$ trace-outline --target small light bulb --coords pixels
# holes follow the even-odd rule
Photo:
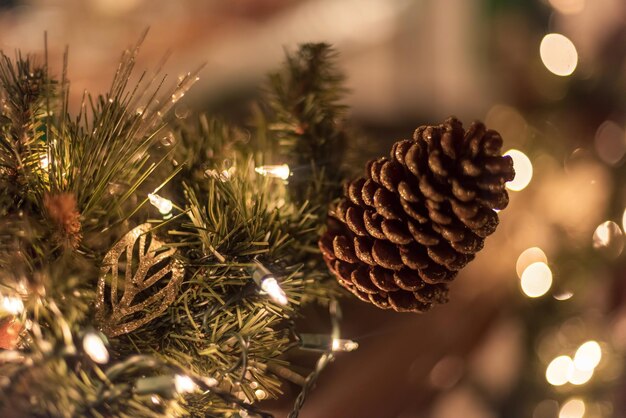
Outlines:
[[[12,315],[16,315],[22,313],[24,309],[24,305],[21,298],[16,296],[2,296],[0,300],[0,310]]]
[[[287,180],[291,174],[290,168],[286,163],[281,165],[265,165],[255,168],[255,171],[259,174],[265,176],[279,178],[285,180]]]
[[[196,383],[188,376],[177,374],[174,379],[175,388],[178,393],[190,393],[195,391],[198,387]]]
[[[47,155],[43,155],[40,159],[40,166],[43,170],[47,170],[49,166],[49,159]]]
[[[106,364],[109,360],[109,353],[101,337],[97,333],[93,332],[88,332],[83,339],[83,348],[87,355],[95,362],[101,364]]]
[[[351,340],[334,338],[332,342],[332,351],[337,351],[348,352],[356,350],[359,346],[360,345],[356,342]]]
[[[267,398],[267,394],[264,390],[260,389],[256,389],[254,393],[255,393],[255,397],[259,400],[263,400]]]
[[[166,215],[170,213],[173,209],[173,205],[171,201],[158,195],[150,193],[148,196],[150,203],[158,209],[161,214]]]
[[[285,293],[276,279],[272,276],[268,276],[261,280],[261,289],[267,293],[273,301],[281,305],[287,305],[288,301]]]

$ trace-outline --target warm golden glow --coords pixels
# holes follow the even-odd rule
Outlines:
[[[357,349],[359,345],[357,342],[351,340],[334,338],[332,341],[332,351],[341,351],[348,352],[353,351]]]
[[[279,178],[285,180],[287,180],[291,174],[290,168],[287,164],[280,165],[266,165],[254,168],[258,174],[265,176]]]
[[[522,152],[516,149],[512,149],[503,154],[510,156],[513,160],[515,172],[515,177],[511,182],[506,183],[506,187],[510,190],[515,191],[520,191],[527,187],[532,178],[533,172],[532,164],[529,158]]]
[[[95,362],[101,364],[106,364],[109,360],[109,353],[101,337],[97,333],[93,332],[88,332],[83,339],[83,348],[86,354]]]
[[[626,210],[625,208],[622,218],[622,226],[625,231],[626,229]]]
[[[176,375],[174,379],[175,388],[178,393],[187,393],[194,392],[198,387],[196,383],[188,376],[182,375]]]
[[[575,385],[582,385],[588,382],[591,378],[593,376],[594,370],[579,370],[574,364],[574,367],[571,371],[570,375],[568,379],[569,382]]]
[[[612,221],[605,221],[597,227],[593,234],[592,238],[593,248],[607,250],[611,253],[616,256],[620,254],[623,248],[624,240],[622,232],[618,224]]]
[[[280,286],[277,280],[273,276],[268,276],[262,280],[261,285],[261,289],[267,293],[273,301],[281,305],[287,305],[288,301],[286,294]]]
[[[574,359],[574,363],[577,369],[584,371],[592,371],[599,363],[602,357],[602,351],[600,346],[598,342],[591,340],[584,343],[580,346],[576,352]]]
[[[173,209],[173,205],[171,201],[158,195],[150,193],[148,196],[150,203],[158,209],[161,214],[166,215],[170,213]]]
[[[527,267],[522,274],[521,279],[521,287],[523,292],[529,297],[534,298],[542,296],[549,290],[552,284],[552,272],[546,263],[542,262],[535,262]]]
[[[547,258],[544,252],[538,247],[532,247],[523,251],[518,258],[516,264],[516,273],[520,279],[525,269],[531,264],[536,262],[540,262],[547,263]]]
[[[557,11],[563,14],[575,14],[579,13],[584,10],[585,4],[585,0],[549,0],[550,5]]]
[[[546,379],[551,385],[556,386],[560,386],[565,384],[568,382],[571,375],[574,367],[572,359],[568,356],[559,356],[552,360],[548,366],[546,370]]]
[[[256,389],[254,393],[255,393],[255,397],[259,400],[263,400],[267,398],[267,394],[264,390],[260,389]]]
[[[577,398],[571,398],[565,402],[561,408],[559,414],[559,418],[581,418],[584,416],[586,408],[585,409],[585,404],[581,399]]]
[[[21,298],[16,296],[0,296],[0,312],[2,312],[13,315],[17,315],[23,312],[24,308],[24,305]]]
[[[540,56],[543,63],[547,69],[555,75],[564,76],[568,76],[572,74],[577,66],[578,56],[575,46],[568,38],[563,35],[556,33],[550,33],[543,37],[540,46]]]

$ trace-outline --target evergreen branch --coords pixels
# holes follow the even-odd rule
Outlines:
[[[297,176],[289,183],[292,196],[297,202],[312,201],[325,207],[336,193],[338,185],[342,177],[340,166],[342,160],[347,134],[344,122],[346,107],[339,102],[345,92],[343,85],[344,77],[335,65],[336,53],[328,44],[303,44],[295,54],[288,54],[284,70],[270,75],[269,81],[270,89],[267,99],[270,110],[270,129],[281,153],[288,158],[288,162]],[[315,192],[314,188],[320,189],[322,184],[326,193],[320,194]],[[323,178],[318,177],[323,172]]]

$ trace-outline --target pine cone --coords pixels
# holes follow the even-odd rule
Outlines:
[[[343,198],[329,211],[328,228],[319,241],[319,246],[330,270],[341,284],[361,299],[382,308],[403,311],[422,312],[431,308],[433,304],[447,302],[448,284],[483,246],[485,238],[495,231],[498,221],[497,210],[507,207],[508,197],[504,184],[514,178],[512,158],[501,155],[502,139],[496,131],[488,130],[481,122],[474,122],[465,132],[460,121],[451,116],[442,125],[418,127],[412,140],[402,140],[393,145],[390,158],[383,157],[368,163],[365,178],[359,178],[346,184]]]

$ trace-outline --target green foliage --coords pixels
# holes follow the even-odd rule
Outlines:
[[[345,117],[346,107],[339,102],[345,92],[342,73],[335,66],[335,51],[327,44],[304,44],[296,53],[288,54],[284,70],[269,75],[270,85],[268,97],[271,136],[277,144],[282,155],[287,157],[289,164],[297,175],[290,183],[292,198],[300,202],[308,200],[325,207],[337,195],[342,174],[340,169],[348,136],[345,126]]]
[[[36,66],[30,58],[0,61],[0,183],[4,191],[0,200],[0,294],[23,298],[26,309],[19,319],[24,326],[18,351],[7,351],[0,363],[0,375],[5,376],[0,393],[0,412],[7,416],[100,417],[223,416],[244,411],[266,416],[250,404],[266,396],[280,396],[282,381],[279,377],[290,366],[284,355],[299,345],[293,320],[304,302],[327,302],[338,294],[334,280],[330,280],[316,245],[326,206],[339,188],[340,146],[347,136],[343,128],[344,107],[338,104],[342,93],[340,73],[333,66],[333,51],[326,45],[309,44],[287,59],[285,70],[271,77],[269,132],[260,120],[256,139],[245,130],[208,115],[166,123],[161,119],[196,78],[195,73],[187,75],[174,89],[160,95],[162,81],[144,74],[137,85],[128,85],[139,46],[125,53],[108,93],[94,98],[85,95],[79,116],[72,117],[67,110],[68,83],[63,72],[60,83],[49,78],[47,65]],[[93,308],[100,265],[105,252],[120,236],[158,212],[146,205],[148,193],[157,193],[175,202],[172,218],[153,220],[153,232],[174,249],[186,272],[173,303],[153,320],[135,330],[108,340],[111,361],[104,365],[95,364],[81,346],[84,333],[98,328]],[[295,176],[288,182],[259,176],[253,169],[275,150],[294,167]],[[272,301],[253,278],[260,263],[273,273],[290,302],[285,305]],[[201,390],[182,396],[172,389],[175,374],[190,376]],[[77,230],[73,222],[79,219],[79,246],[67,246],[57,237]],[[51,209],[50,196],[70,196],[75,206],[63,204]],[[308,379],[307,393],[314,379]]]

